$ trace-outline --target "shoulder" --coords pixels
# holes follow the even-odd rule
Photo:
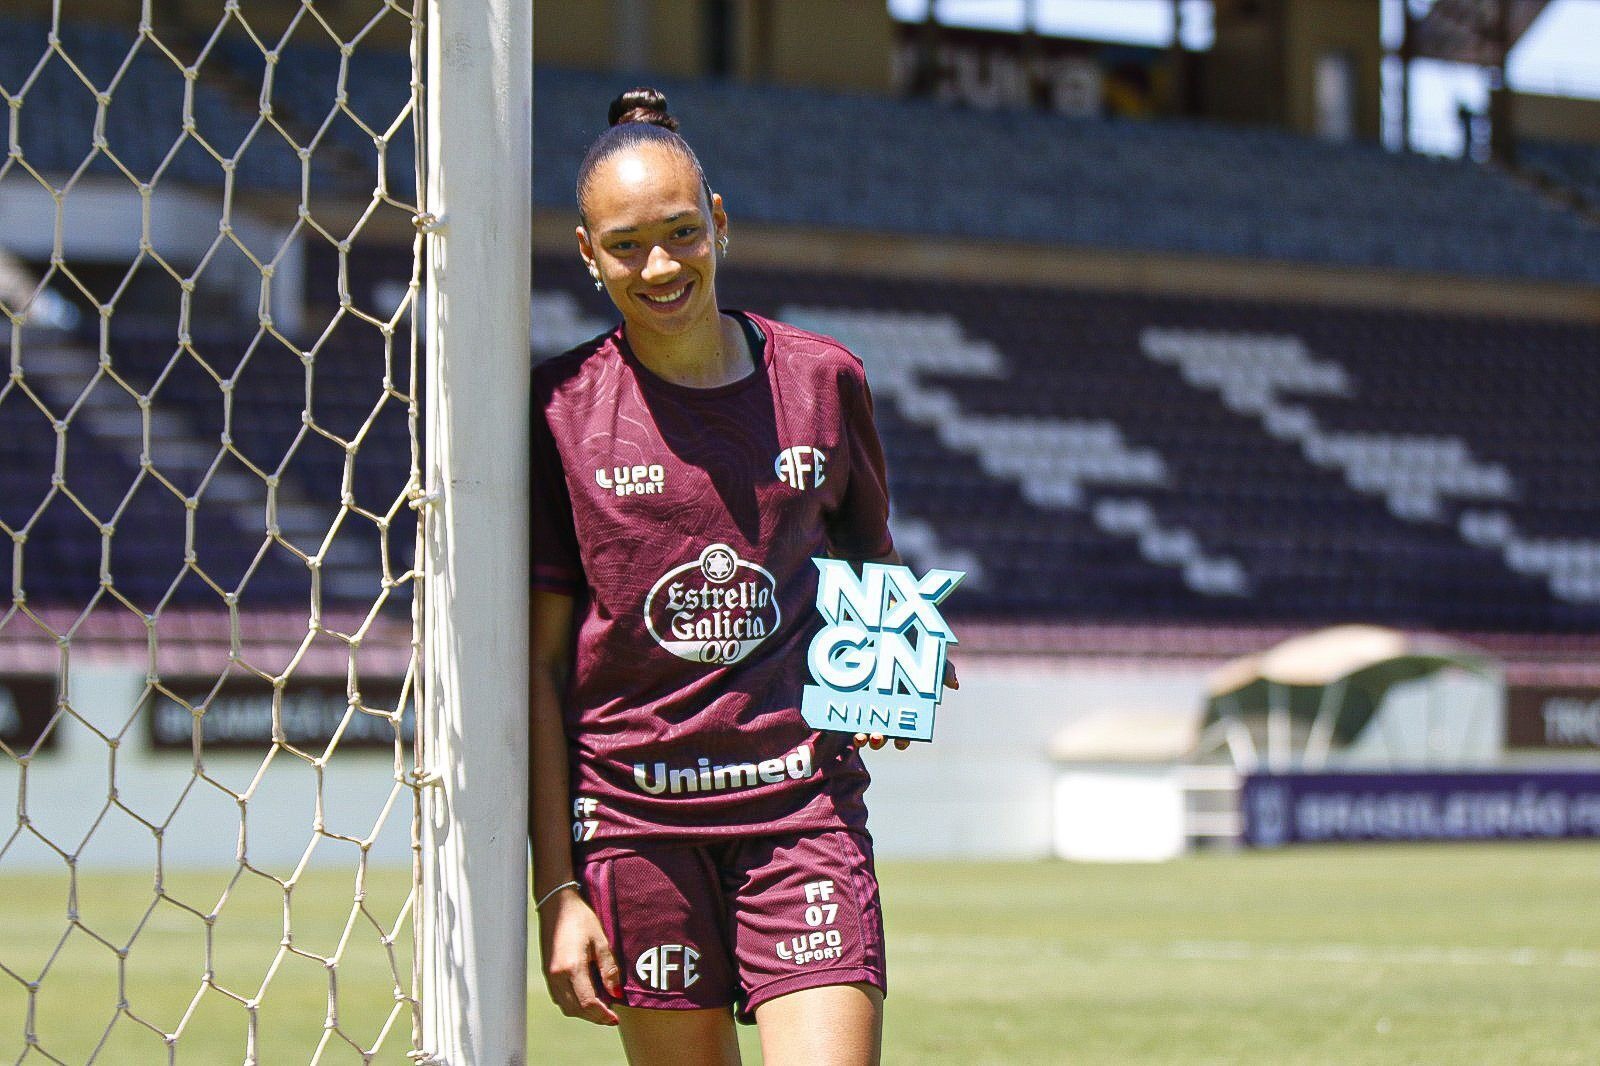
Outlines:
[[[780,373],[808,377],[817,380],[833,379],[846,388],[861,388],[867,379],[862,359],[836,338],[787,323],[746,312],[772,339],[774,361]]]
[[[615,342],[617,330],[613,329],[535,365],[532,370],[531,387],[534,402],[545,408],[572,394],[588,395],[596,388],[603,387],[606,381],[615,379],[615,368],[622,361]]]

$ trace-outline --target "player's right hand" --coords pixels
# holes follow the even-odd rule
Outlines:
[[[597,991],[596,975],[614,1001],[621,999],[621,972],[597,916],[576,889],[560,891],[538,911],[541,949],[546,984],[553,1002],[569,1017],[578,1017],[600,1025],[618,1025],[618,1018]]]

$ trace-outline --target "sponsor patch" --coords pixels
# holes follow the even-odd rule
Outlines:
[[[775,944],[775,952],[779,958],[792,963],[803,964],[840,959],[844,954],[842,935],[837,929],[825,929],[794,936]]]
[[[597,485],[619,497],[663,493],[665,486],[665,469],[659,464],[619,466],[605,468],[597,468],[594,473]]]
[[[774,461],[774,471],[779,480],[793,488],[800,491],[821,486],[826,480],[826,455],[821,449],[808,445],[797,445],[782,450]]]
[[[805,780],[813,775],[812,750],[810,744],[803,744],[785,756],[753,762],[739,762],[714,765],[709,758],[701,757],[691,766],[670,767],[664,762],[632,764],[634,782],[641,790],[651,795],[711,792],[748,788],[790,780]]]
[[[667,571],[654,585],[645,600],[644,613],[648,632],[661,646],[682,659],[707,664],[729,664],[743,659],[778,628],[781,618],[774,575],[758,564],[740,558],[730,546],[718,543],[707,546],[696,560]]]

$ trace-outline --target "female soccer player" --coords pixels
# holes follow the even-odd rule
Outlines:
[[[812,731],[799,714],[818,575],[812,557],[894,561],[882,454],[861,362],[837,342],[748,312],[720,309],[716,293],[717,258],[728,249],[728,216],[658,91],[622,93],[579,169],[577,242],[582,261],[622,314],[620,327],[536,368],[533,455],[530,820],[542,954],[550,995],[566,1014],[619,1027],[630,1063],[738,1064],[734,1017],[757,1022],[766,1063],[853,1066],[878,1062],[885,977],[882,920],[862,797],[869,778],[857,749],[885,738]]]

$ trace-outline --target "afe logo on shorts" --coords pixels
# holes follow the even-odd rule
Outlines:
[[[781,618],[773,575],[758,564],[741,558],[730,546],[718,543],[707,546],[695,561],[680,565],[659,578],[646,597],[644,612],[648,632],[660,645],[678,657],[695,662],[720,665],[734,663],[745,657],[778,628]]]
[[[796,490],[819,487],[826,479],[825,473],[826,455],[821,449],[808,445],[798,445],[785,449],[778,455],[774,463],[774,469],[778,479]]]
[[[680,988],[687,989],[701,979],[696,967],[701,954],[694,948],[680,944],[663,944],[651,948],[640,954],[635,962],[634,969],[638,978],[650,987],[659,991],[668,991],[676,979]]]

